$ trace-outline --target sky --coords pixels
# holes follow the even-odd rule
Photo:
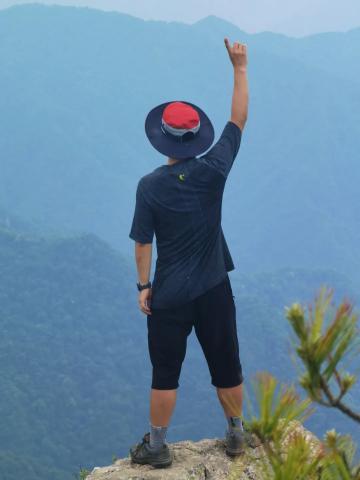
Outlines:
[[[115,10],[133,15],[145,19],[149,19],[192,23],[209,15],[214,15],[230,21],[248,33],[271,31],[295,37],[299,37],[322,32],[335,31],[346,31],[353,28],[360,27],[360,0],[300,0],[180,0],[174,1],[164,0],[9,0],[0,0],[0,10],[16,4],[31,3],[58,4],[62,5],[83,6],[106,10]]]

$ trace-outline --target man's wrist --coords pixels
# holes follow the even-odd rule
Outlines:
[[[246,73],[247,71],[247,66],[245,65],[235,65],[234,68],[234,72],[236,73],[240,72],[238,73]]]

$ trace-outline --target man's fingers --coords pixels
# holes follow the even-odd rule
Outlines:
[[[231,47],[231,45],[227,37],[225,37],[224,40],[225,45],[229,53],[230,54],[234,52],[234,51],[237,52],[242,51],[240,52],[246,53],[246,44],[242,44],[242,43],[238,41],[234,42],[233,47]]]
[[[246,47],[246,45],[241,43],[241,42],[236,41],[235,43],[234,41],[234,48],[238,50],[244,50]]]
[[[145,302],[139,301],[139,305],[142,312],[146,314],[151,314],[151,311],[149,307]]]
[[[226,47],[229,53],[230,53],[231,49],[231,48],[228,38],[225,38],[224,41]]]
[[[142,292],[139,295],[138,300],[138,304],[140,309],[144,314],[151,315],[151,308],[150,310],[151,304],[151,292],[147,292],[147,295]]]

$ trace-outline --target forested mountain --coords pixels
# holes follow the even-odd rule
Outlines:
[[[333,268],[360,282],[360,207],[359,186],[360,112],[359,66],[360,28],[344,33],[327,33],[296,39],[267,32],[251,35],[216,17],[209,17],[192,25],[170,22],[144,21],[128,15],[83,8],[31,5],[23,5],[0,11],[0,103],[1,113],[0,158],[0,203],[11,213],[41,225],[68,232],[92,232],[105,239],[128,257],[133,246],[128,237],[134,208],[136,185],[140,177],[167,161],[149,145],[144,133],[144,118],[153,105],[170,100],[189,100],[204,108],[212,119],[218,136],[230,114],[232,71],[223,43],[224,35],[248,44],[250,101],[248,121],[243,133],[242,144],[226,187],[223,206],[223,227],[239,274],[282,268]]]
[[[0,376],[0,480],[70,480],[80,468],[110,463],[113,455],[124,456],[147,428],[151,367],[147,349],[146,317],[138,310],[133,245],[128,236],[135,204],[135,188],[140,177],[167,161],[148,144],[144,132],[145,115],[154,105],[170,100],[190,100],[208,112],[219,135],[230,114],[232,71],[223,43],[223,36],[248,44],[250,108],[240,150],[226,185],[223,206],[223,226],[236,269],[230,273],[236,302],[239,341],[246,386],[251,396],[251,379],[258,370],[272,371],[281,381],[294,382],[296,371],[291,359],[290,331],[283,308],[295,301],[311,303],[322,283],[334,288],[337,303],[346,295],[360,307],[360,207],[359,186],[360,110],[359,67],[360,29],[295,39],[267,32],[252,36],[213,16],[191,25],[145,21],[126,15],[83,8],[25,5],[0,11]],[[200,346],[192,332],[181,377],[177,407],[168,436],[169,441],[224,436],[225,424]],[[320,436],[334,426],[342,433],[350,432],[360,444],[358,428],[340,413],[319,409],[305,426]],[[346,400],[359,410],[360,386],[358,382]]]
[[[0,479],[5,480],[70,480],[80,468],[109,464],[114,456],[127,456],[129,447],[148,429],[148,402],[151,377],[151,368],[147,347],[146,317],[138,310],[136,290],[131,280],[133,274],[128,261],[103,241],[92,234],[69,237],[40,237],[8,230],[0,230],[0,359],[1,394],[0,399],[1,428],[0,433]],[[309,271],[293,269],[261,274],[243,275],[241,282],[232,279],[237,311],[238,332],[246,389],[253,400],[251,381],[257,371],[269,370],[282,381],[291,382],[295,380],[295,370],[292,363],[288,324],[284,316],[284,306],[296,301],[310,302],[322,283],[335,287],[336,301],[346,294],[360,304],[349,279],[331,271]],[[168,437],[168,441],[222,437],[225,430],[225,422],[201,349],[192,331],[180,380],[178,402]],[[308,428],[320,435],[327,429],[335,425],[341,433],[352,432],[359,442],[358,428],[339,413],[321,410],[306,423]],[[359,408],[360,385],[358,383],[347,400]]]

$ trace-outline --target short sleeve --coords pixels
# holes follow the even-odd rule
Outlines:
[[[240,147],[242,132],[240,128],[232,121],[228,121],[225,126],[221,135],[217,142],[213,146],[206,154],[199,158],[199,160],[211,167],[214,168],[226,178],[227,178]]]
[[[130,238],[140,243],[152,243],[154,234],[154,229],[153,214],[151,210],[150,206],[145,199],[141,189],[141,183],[139,182],[137,187],[136,196],[136,202],[134,214],[131,229],[129,235]]]

